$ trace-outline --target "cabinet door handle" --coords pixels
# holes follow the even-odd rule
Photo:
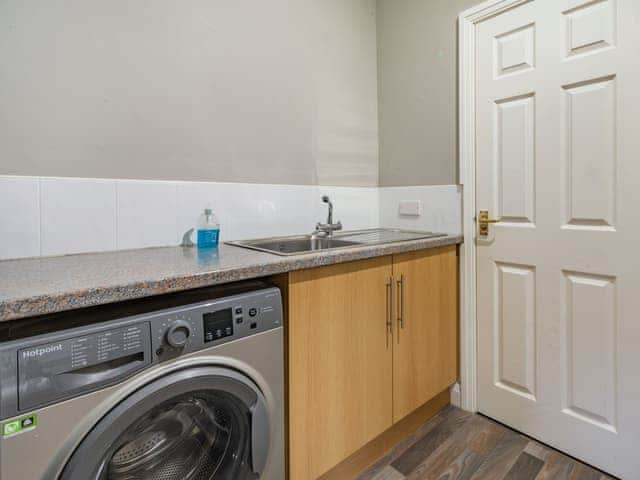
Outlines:
[[[397,282],[398,288],[398,318],[397,318],[399,329],[404,329],[405,325],[405,297],[404,299],[405,293],[405,281],[403,273],[400,278]]]
[[[393,315],[393,277],[389,277],[388,281],[386,284],[386,298],[387,302],[386,317],[386,343],[388,349],[389,343],[389,336],[393,334],[393,323],[392,319]]]

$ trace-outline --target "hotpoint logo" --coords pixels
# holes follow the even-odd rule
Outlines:
[[[55,344],[49,345],[42,347],[35,348],[31,350],[26,350],[22,351],[22,358],[25,359],[29,358],[40,357],[44,355],[63,350],[63,346],[60,342],[59,344]]]

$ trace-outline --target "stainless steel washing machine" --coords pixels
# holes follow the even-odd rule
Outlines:
[[[0,344],[0,480],[215,480],[284,480],[284,399],[282,307],[279,290],[254,281],[226,288],[215,288],[72,312],[30,322],[12,332],[10,340]]]

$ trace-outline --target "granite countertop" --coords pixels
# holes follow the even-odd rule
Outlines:
[[[199,251],[195,248],[169,247],[27,259],[0,261],[0,322],[151,296],[278,274],[296,270],[461,243],[462,236],[448,235],[443,237],[380,245],[364,246],[285,257],[223,244],[215,251]]]

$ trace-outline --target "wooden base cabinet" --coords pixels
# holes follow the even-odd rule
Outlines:
[[[293,272],[288,276],[287,309],[289,424],[289,479],[294,480],[317,479],[455,382],[457,371],[457,309],[456,246],[393,256],[389,256]]]
[[[457,377],[457,258],[455,246],[440,250],[426,250],[393,256],[393,274],[396,284],[396,312],[395,339],[393,351],[393,421],[397,422],[454,383]]]
[[[392,346],[387,334],[387,286],[392,274],[391,257],[385,257],[290,273],[289,284],[288,334],[289,356],[289,437],[290,479],[302,480],[315,479],[339,463],[392,425]]]

